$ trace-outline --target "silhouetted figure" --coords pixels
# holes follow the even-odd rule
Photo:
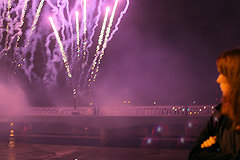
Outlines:
[[[220,88],[222,92],[222,103],[216,107],[215,111],[208,122],[207,126],[202,132],[195,145],[189,155],[189,160],[240,160],[240,49],[236,49],[227,51],[220,56],[216,62],[219,75],[216,82],[220,84]]]

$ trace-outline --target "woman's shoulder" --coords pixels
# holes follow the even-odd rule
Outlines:
[[[233,122],[230,118],[221,112],[221,110],[222,104],[218,104],[215,108],[215,110],[212,115],[211,118],[211,122],[213,125],[215,127],[219,129],[219,127],[223,126],[228,128],[231,127],[231,126]]]
[[[218,129],[219,125],[221,125],[222,121],[224,118],[224,116],[221,111],[222,104],[219,104],[215,106],[214,111],[210,119],[210,123],[215,129],[217,127]]]
[[[218,119],[223,116],[222,111],[221,113],[222,104],[219,104],[215,106],[215,109],[212,115],[213,118],[214,116],[215,120],[217,118]]]

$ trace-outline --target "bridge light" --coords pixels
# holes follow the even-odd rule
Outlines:
[[[191,128],[192,127],[192,123],[190,122],[188,122],[188,127]]]
[[[146,143],[149,144],[153,143],[152,142],[152,139],[150,138],[148,138]]]
[[[185,141],[185,140],[182,136],[180,139],[181,144],[182,143],[186,142]]]
[[[160,126],[157,127],[157,132],[161,132],[162,131],[162,127]]]

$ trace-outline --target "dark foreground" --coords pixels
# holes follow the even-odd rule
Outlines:
[[[59,160],[117,160],[186,160],[189,152],[189,150],[165,149],[141,148],[131,148],[109,147],[104,147],[82,146],[61,145],[39,144],[35,144],[19,143],[14,145],[16,146],[10,149],[7,143],[0,143],[0,160]]]

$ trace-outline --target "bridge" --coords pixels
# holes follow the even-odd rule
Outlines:
[[[98,107],[78,107],[75,109],[72,107],[44,107],[40,108],[40,107],[29,108],[25,110],[24,115],[27,116],[153,116],[170,117],[175,116],[173,117],[184,116],[208,116],[212,114],[214,110],[214,106],[208,105],[204,105],[206,106],[126,106]]]
[[[209,118],[209,117],[214,111],[214,106],[207,105],[205,106],[136,106],[102,107],[78,107],[75,109],[72,107],[58,107],[38,108],[34,107],[25,109],[23,113],[18,115],[0,115],[0,123],[9,123],[12,121],[24,123],[59,123],[80,126],[86,126],[94,128],[108,129],[115,128],[127,128],[137,126],[147,125],[151,125],[159,122],[164,123],[181,124],[188,123],[188,121],[201,121]]]
[[[2,130],[1,134],[9,135],[9,124],[14,121],[17,139],[32,139],[28,141],[34,141],[37,139],[40,141],[47,139],[48,142],[55,139],[59,142],[66,143],[71,139],[71,142],[82,143],[86,141],[86,145],[90,143],[99,144],[115,143],[116,139],[119,142],[126,142],[127,145],[131,140],[138,143],[141,142],[138,140],[144,141],[143,137],[147,135],[155,133],[162,136],[158,138],[154,135],[156,141],[162,141],[165,145],[165,141],[170,143],[171,141],[175,145],[180,143],[179,139],[183,137],[188,137],[188,141],[191,141],[191,146],[202,129],[209,117],[214,111],[214,106],[208,105],[204,106],[135,106],[91,107],[78,107],[75,109],[72,107],[56,107],[40,108],[34,107],[25,109],[23,113],[18,115],[0,115],[0,126]],[[189,139],[189,137],[194,137]]]

